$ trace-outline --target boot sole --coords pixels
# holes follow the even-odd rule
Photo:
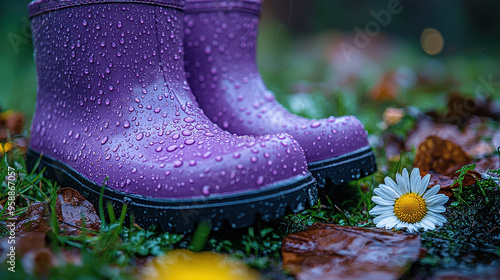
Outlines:
[[[116,213],[120,213],[123,204],[127,204],[127,215],[133,214],[136,223],[143,227],[148,228],[153,225],[157,225],[164,231],[172,231],[182,233],[193,231],[198,223],[205,221],[211,224],[213,230],[219,230],[223,228],[236,228],[250,226],[259,218],[267,222],[280,218],[289,213],[297,213],[316,204],[318,199],[316,180],[310,174],[306,176],[297,176],[274,184],[262,189],[227,195],[215,195],[205,198],[171,199],[153,198],[135,194],[131,194],[105,187],[103,195],[104,206],[110,200]],[[27,166],[30,171],[36,168],[39,172],[45,168],[43,176],[56,181],[62,186],[73,188],[81,194],[98,209],[102,186],[98,185],[86,178],[70,167],[50,158],[28,149],[27,156]]]
[[[323,160],[308,163],[308,169],[317,180],[320,187],[324,187],[326,184],[326,179],[330,178],[333,185],[338,185],[345,184],[349,182],[369,175],[375,172],[377,168],[374,154],[369,146],[335,157]]]

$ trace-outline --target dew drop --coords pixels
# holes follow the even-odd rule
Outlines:
[[[210,186],[205,186],[203,187],[202,188],[202,193],[204,196],[208,196],[210,193]]]
[[[310,125],[311,128],[316,128],[320,126],[321,124],[321,122],[317,121],[313,121]]]
[[[259,185],[259,186],[263,184],[264,182],[264,177],[263,176],[259,176],[257,180],[257,185]]]
[[[170,152],[176,151],[175,150],[179,147],[176,145],[171,145],[167,147],[167,151]]]
[[[174,167],[178,168],[179,167],[183,165],[183,161],[179,160],[175,160],[174,163]]]
[[[195,121],[194,119],[190,117],[186,117],[185,119],[184,117],[184,121],[187,123],[191,123]]]

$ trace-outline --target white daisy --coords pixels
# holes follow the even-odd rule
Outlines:
[[[437,194],[440,189],[439,184],[426,191],[430,178],[429,174],[421,178],[419,168],[413,168],[410,177],[405,167],[402,174],[396,173],[396,179],[397,183],[389,177],[384,178],[385,184],[380,184],[379,187],[374,189],[375,196],[372,197],[372,201],[379,204],[369,211],[370,214],[375,216],[374,221],[377,227],[385,227],[386,229],[397,228],[395,229],[407,228],[410,232],[417,231],[421,228],[425,230],[434,230],[436,226],[440,226],[447,221],[440,213],[445,212],[445,207],[442,205],[448,201],[448,197],[443,194]]]

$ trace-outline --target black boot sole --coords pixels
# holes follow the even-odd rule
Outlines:
[[[326,183],[326,179],[330,178],[333,185],[340,185],[345,184],[351,181],[356,180],[369,175],[375,172],[377,168],[374,154],[369,146],[332,158],[308,163],[308,169],[317,180],[320,187],[324,187]]]
[[[228,195],[212,196],[204,198],[180,199],[165,199],[149,197],[122,192],[108,187],[104,188],[103,198],[104,206],[110,200],[116,213],[120,213],[123,204],[127,203],[128,215],[133,214],[135,222],[146,229],[155,224],[165,231],[171,231],[182,233],[193,231],[198,223],[204,221],[210,223],[214,231],[226,228],[236,228],[250,226],[259,218],[267,222],[280,218],[289,213],[296,213],[306,209],[317,203],[318,198],[316,180],[310,174],[306,176],[298,176],[285,181],[281,181],[262,189]],[[43,177],[56,181],[61,186],[73,188],[81,194],[98,209],[102,187],[89,180],[67,165],[28,149],[27,156],[27,165],[29,172],[35,168],[39,171],[44,170]],[[39,164],[35,166],[38,160]]]

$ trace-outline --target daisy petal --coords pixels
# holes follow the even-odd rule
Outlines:
[[[420,186],[421,177],[420,176],[420,172],[418,168],[414,168],[411,173],[410,178],[410,183],[411,183],[410,187],[410,191],[413,192],[418,193],[417,191],[419,186]]]
[[[426,200],[426,204],[429,206],[438,205],[442,205],[447,202],[449,198],[445,195],[443,194],[439,194],[427,199]]]
[[[392,178],[386,177],[384,180],[385,184],[394,190],[398,195],[399,196],[403,195],[403,193],[401,189]]]
[[[396,229],[401,229],[402,227],[403,222],[398,219],[398,221],[394,227]]]
[[[443,206],[439,205],[437,206],[433,206],[428,208],[428,212],[429,211],[436,213],[444,213],[446,210],[447,209]]]
[[[393,200],[394,198],[384,192],[384,190],[379,187],[380,188],[375,188],[373,191],[376,195],[384,199],[389,200]]]
[[[380,215],[386,213],[392,213],[394,208],[392,207],[394,206],[382,206],[378,205],[369,211],[370,216],[371,215],[375,215],[373,216]]]
[[[401,190],[403,193],[404,194],[408,193],[410,191],[407,188],[406,183],[404,181],[402,176],[398,173],[397,175],[396,173],[396,181],[398,186]]]
[[[413,224],[410,224],[408,223],[407,222],[406,227],[410,233],[415,232],[419,231],[417,230],[419,229],[415,228]]]
[[[431,212],[428,212],[427,215],[428,217],[433,219],[434,220],[435,220],[437,225],[441,225],[447,221],[442,215]]]
[[[391,188],[384,185],[379,185],[379,187],[373,190],[375,194],[387,200],[394,200],[398,198],[399,197]]]
[[[386,200],[378,196],[373,196],[371,200],[377,204],[382,205],[393,205],[396,203],[393,201]]]
[[[385,213],[381,215],[374,218],[373,221],[375,224],[379,224],[378,223],[386,218],[393,216],[395,215],[392,213]]]
[[[423,195],[426,190],[427,190],[431,177],[431,176],[432,175],[428,174],[427,175],[423,177],[423,178],[420,182],[421,189],[420,190],[419,195]]]
[[[440,185],[436,185],[426,191],[422,197],[425,199],[427,199],[435,195],[439,192],[440,188]]]
[[[406,168],[404,168],[402,174],[402,178],[406,185],[407,190],[408,192],[412,191],[410,189],[410,180],[408,172]]]
[[[396,192],[398,195],[399,196],[403,195],[403,193],[399,187],[396,183],[395,181],[388,177],[385,177],[384,180],[385,185],[387,186]]]
[[[400,222],[399,219],[398,220],[395,216],[396,219],[391,220],[391,222],[389,222],[386,224],[386,228],[389,229],[391,229],[395,227],[395,225],[399,223]]]
[[[400,197],[395,190],[388,186],[384,184],[380,184],[379,187],[379,188],[383,189],[383,190],[386,194],[390,196],[394,199],[396,199]]]
[[[420,221],[423,226],[425,230],[434,230],[435,228],[435,224],[430,221],[429,220],[424,218],[424,219]]]
[[[395,228],[397,229],[401,229],[406,227],[406,223],[401,221],[397,224],[396,224]]]
[[[393,215],[388,217],[387,217],[382,220],[378,223],[377,222],[377,227],[384,227],[388,228],[388,225],[394,222],[395,220],[397,223],[397,217]]]

